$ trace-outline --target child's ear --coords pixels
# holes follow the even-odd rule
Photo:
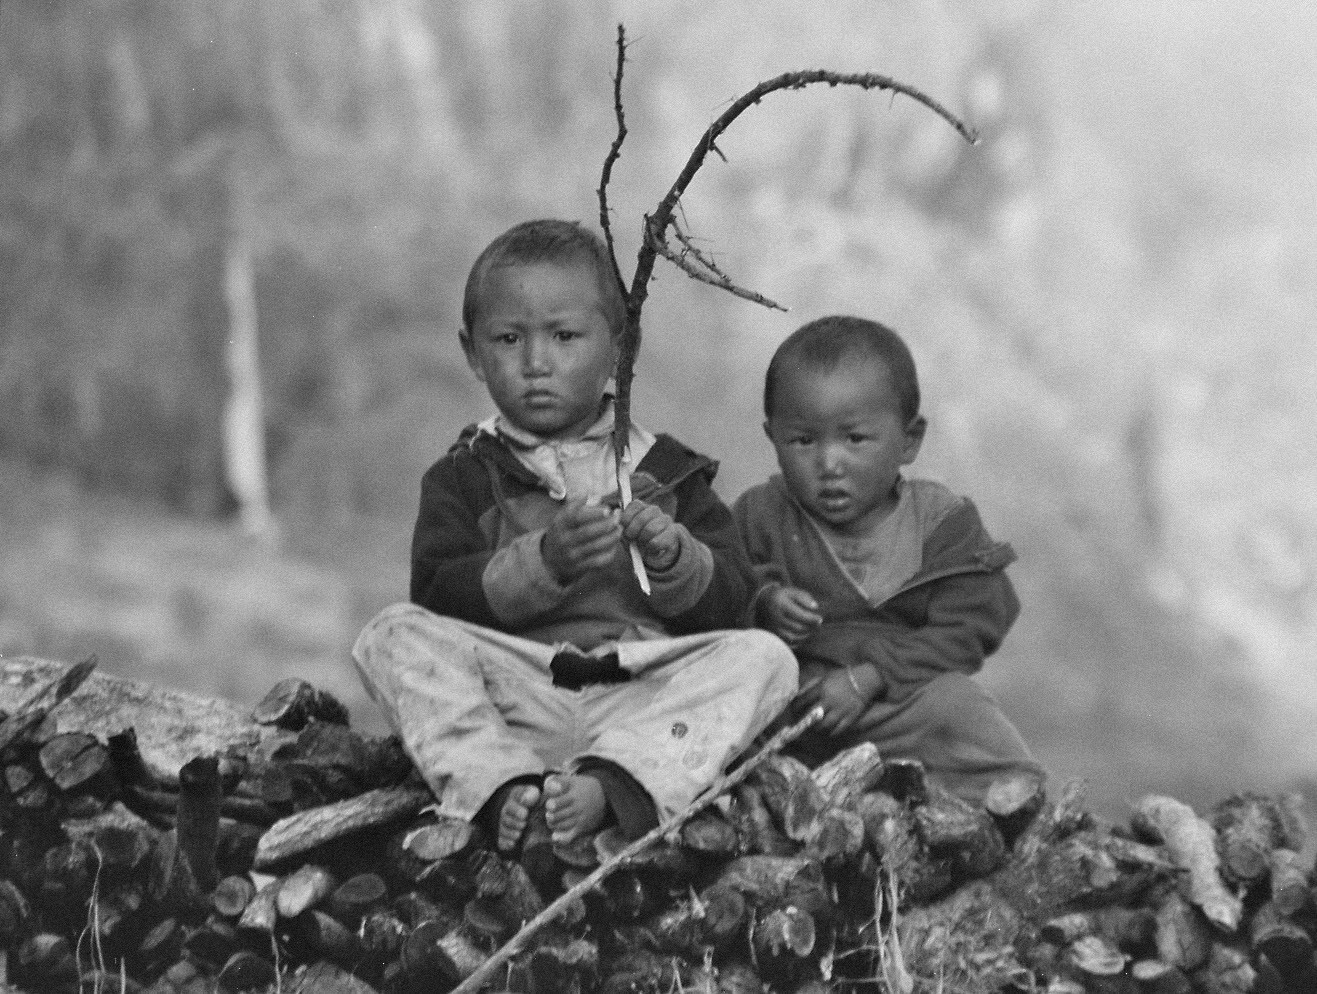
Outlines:
[[[927,420],[921,415],[917,415],[906,427],[901,461],[901,465],[907,465],[913,462],[917,456],[925,436],[927,428]]]
[[[484,371],[469,330],[464,327],[459,330],[459,340],[468,364],[480,382],[485,382]]]

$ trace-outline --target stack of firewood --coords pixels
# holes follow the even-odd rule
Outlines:
[[[169,779],[144,764],[131,728],[103,740],[85,732],[55,731],[50,713],[81,679],[76,669],[1,722],[0,941],[7,981],[26,991],[374,991],[417,994],[450,990],[663,994],[670,991],[733,992],[1213,992],[1317,990],[1312,839],[1297,799],[1242,795],[1227,799],[1205,818],[1170,797],[1145,797],[1125,827],[1089,815],[1077,784],[1049,799],[1032,779],[1003,779],[977,807],[940,790],[915,762],[883,762],[872,748],[855,748],[813,771],[779,752],[761,755],[741,781],[639,852],[608,830],[568,846],[555,845],[538,815],[515,855],[497,854],[474,826],[440,817],[395,739],[360,737],[336,701],[299,680],[277,685],[252,717],[287,731],[263,750],[197,757]]]

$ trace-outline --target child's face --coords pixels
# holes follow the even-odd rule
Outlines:
[[[485,276],[480,318],[460,336],[469,365],[486,387],[503,417],[518,427],[545,438],[561,440],[579,437],[598,418],[599,406],[616,361],[615,343],[602,307],[595,275],[587,265],[539,263],[496,267]]]
[[[868,360],[841,364],[830,371],[806,367],[781,371],[774,395],[774,410],[765,424],[788,489],[807,512],[838,530],[858,534],[887,515],[897,504],[895,485],[902,467],[916,458],[926,427],[922,416],[906,424],[887,370],[880,362]]]

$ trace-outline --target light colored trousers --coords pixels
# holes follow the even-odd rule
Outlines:
[[[730,630],[619,644],[620,664],[633,674],[629,682],[589,685],[574,691],[553,685],[549,667],[556,648],[434,613],[407,602],[386,608],[364,628],[352,652],[362,681],[438,798],[442,814],[471,820],[498,787],[516,776],[572,769],[585,757],[609,760],[626,770],[654,799],[660,821],[686,808],[783,708],[797,691],[797,664],[791,650],[775,636],[760,630]]]

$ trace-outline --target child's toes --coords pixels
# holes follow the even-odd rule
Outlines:
[[[540,790],[533,785],[521,785],[510,791],[500,814],[498,846],[502,850],[514,849],[521,837],[529,821],[531,810],[540,798]]]

